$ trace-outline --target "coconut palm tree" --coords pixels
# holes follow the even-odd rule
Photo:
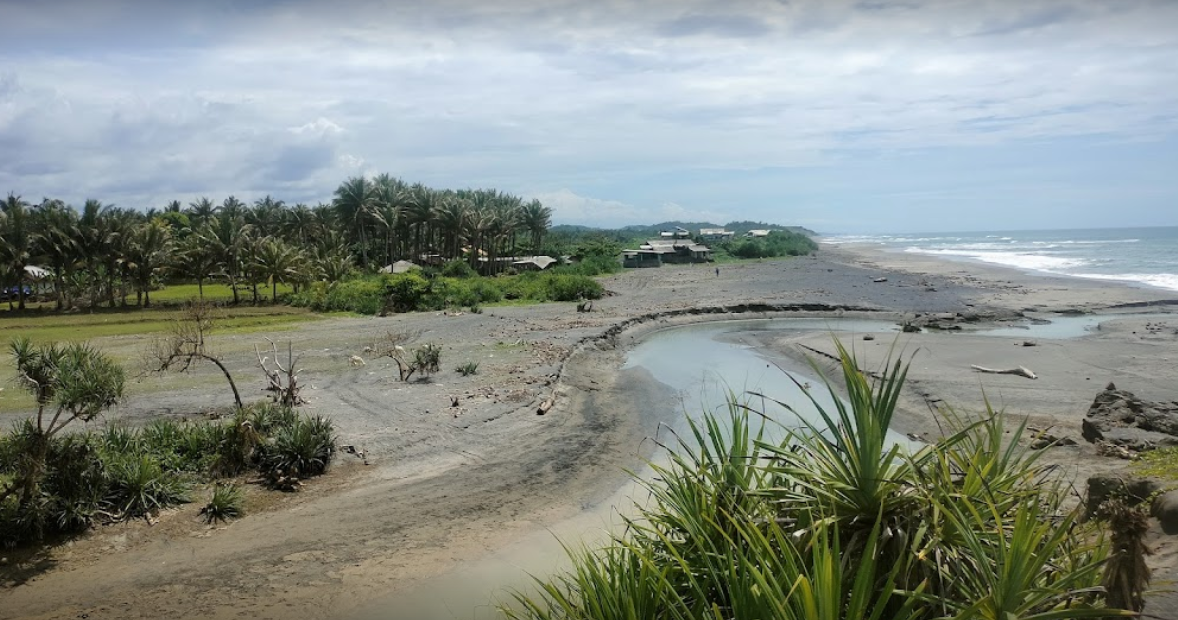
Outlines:
[[[427,246],[431,244],[432,224],[434,220],[434,210],[438,203],[438,198],[435,191],[421,184],[414,184],[409,191],[409,197],[405,205],[405,214],[406,222],[412,229],[412,243],[410,252],[414,260],[420,260],[420,256],[427,251]]]
[[[26,307],[26,299],[25,284],[27,277],[26,269],[32,262],[37,240],[28,203],[22,200],[20,196],[10,192],[2,205],[3,218],[0,222],[0,267],[9,273],[9,280],[17,289],[18,308],[23,311]]]
[[[71,296],[67,281],[79,261],[78,213],[58,199],[47,199],[33,211],[33,219],[37,232],[35,254],[49,265],[53,278],[55,293],[55,309],[62,310],[72,305]]]
[[[373,181],[376,187],[377,201],[375,212],[375,219],[379,222],[384,233],[384,264],[390,264],[395,260],[396,254],[394,247],[397,232],[407,221],[405,215],[412,199],[408,187],[402,180],[387,174],[380,174]]]
[[[362,267],[369,267],[369,230],[377,204],[378,196],[377,185],[362,176],[349,178],[336,189],[333,204],[340,222],[360,250]]]
[[[297,250],[283,241],[269,237],[259,240],[254,258],[259,274],[264,280],[268,279],[272,287],[272,303],[277,303],[277,286],[279,282],[287,283],[297,278],[297,269],[300,263],[301,259]]]
[[[286,210],[284,201],[274,199],[269,195],[257,200],[247,214],[246,221],[253,226],[257,235],[261,237],[271,237],[279,234]]]
[[[209,223],[205,225],[177,243],[176,254],[176,264],[179,271],[185,275],[196,280],[198,285],[198,296],[203,301],[203,285],[216,271],[220,263],[218,259],[217,248],[207,240],[215,236]]]
[[[521,215],[521,224],[530,236],[531,252],[535,254],[540,252],[544,236],[551,224],[551,218],[552,212],[550,208],[543,206],[539,200],[534,199],[522,206]]]
[[[121,299],[121,304],[126,305],[127,287],[131,282],[130,261],[130,248],[133,230],[144,220],[140,214],[134,210],[111,208],[104,219],[107,230],[107,241],[109,245],[104,256],[104,269],[107,281],[108,306],[113,308],[116,304],[116,298]],[[120,291],[116,295],[116,288]]]
[[[460,257],[464,232],[471,208],[470,202],[450,190],[441,195],[435,206],[433,215],[437,229],[441,238],[442,248],[448,259],[455,259]]]
[[[226,215],[231,218],[238,219],[244,221],[247,215],[248,208],[242,201],[231,195],[222,202],[220,209],[220,215]]]
[[[233,293],[234,305],[240,303],[238,283],[242,273],[242,259],[252,234],[252,227],[245,223],[239,211],[236,216],[232,210],[223,210],[215,217],[210,226],[203,227],[198,236],[213,249],[218,264],[226,276]]]
[[[79,216],[78,227],[78,251],[86,273],[90,299],[89,306],[91,310],[97,307],[103,295],[104,279],[103,271],[108,259],[107,255],[112,251],[114,231],[110,214],[112,207],[96,199],[87,199]]]
[[[150,291],[156,276],[166,268],[170,259],[173,246],[170,227],[157,219],[142,224],[133,230],[131,237],[130,250],[132,268],[139,302],[143,307],[150,307]]]
[[[319,224],[314,213],[306,204],[298,203],[294,207],[283,212],[280,227],[283,239],[301,248],[308,247],[309,241],[318,237],[320,233],[318,229]]]
[[[185,211],[189,217],[190,223],[194,229],[209,221],[216,215],[220,208],[207,197],[202,197],[195,202],[190,203],[189,208]]]

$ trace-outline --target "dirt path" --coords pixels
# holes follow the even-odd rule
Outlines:
[[[293,341],[302,358],[310,410],[335,419],[343,442],[367,450],[370,465],[344,454],[328,476],[312,482],[301,493],[270,500],[273,506],[216,529],[200,525],[194,504],[168,513],[154,528],[141,523],[110,526],[32,560],[0,566],[0,618],[289,618],[347,618],[448,572],[597,506],[626,481],[625,469],[637,467],[654,447],[649,440],[662,417],[678,415],[662,388],[637,372],[618,372],[632,334],[599,342],[592,340],[617,324],[648,313],[751,303],[848,305],[900,311],[962,311],[983,301],[986,292],[947,277],[892,273],[888,285],[871,282],[881,272],[837,254],[826,258],[723,266],[719,278],[711,268],[690,266],[625,272],[604,282],[613,294],[597,302],[591,314],[577,314],[571,304],[491,308],[480,314],[423,313],[382,318],[322,320],[269,336]],[[133,421],[226,405],[227,395],[215,372],[208,368],[192,376],[159,378],[167,390],[144,389],[115,415]],[[388,360],[371,359],[355,368],[347,360],[389,330],[420,334],[417,341],[443,344],[443,371],[427,383],[401,384]],[[247,393],[260,398],[261,378],[254,366],[252,346],[265,341],[258,334],[219,337],[217,344]],[[145,343],[125,336],[97,343],[128,354]],[[535,415],[536,405],[556,389],[557,405],[546,416]],[[467,360],[480,363],[477,375],[462,377],[451,369]]]

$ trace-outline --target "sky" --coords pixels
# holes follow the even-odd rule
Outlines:
[[[844,233],[1178,225],[1178,2],[1170,0],[862,0],[534,0],[233,1],[175,3],[141,0],[0,1],[0,193],[80,203],[89,197],[131,208],[161,207],[172,200],[275,197],[289,203],[329,201],[336,186],[351,176],[383,173],[439,188],[491,187],[544,202],[556,223],[611,227],[671,220],[710,221],[755,220]]]

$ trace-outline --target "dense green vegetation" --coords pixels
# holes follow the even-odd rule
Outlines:
[[[636,248],[651,239],[658,239],[660,232],[681,229],[690,232],[692,241],[709,246],[714,252],[715,259],[722,262],[732,260],[770,258],[807,255],[817,251],[818,247],[811,237],[814,233],[802,227],[788,227],[758,222],[745,221],[731,222],[723,226],[705,222],[684,222],[676,221],[653,225],[630,226],[615,230],[601,230],[575,226],[556,226],[550,229],[548,237],[550,245],[575,248],[574,255],[582,255],[585,249],[609,247],[614,257],[623,249]],[[706,228],[723,229],[735,234],[731,239],[724,241],[706,239],[699,235],[699,231]],[[752,230],[769,230],[768,236],[753,238],[745,237]]]
[[[574,301],[580,299],[599,299],[603,293],[603,287],[591,277],[558,269],[551,272],[529,273],[491,278],[433,276],[416,272],[368,276],[334,284],[317,283],[290,297],[290,303],[317,311],[343,311],[371,314],[452,308],[472,308],[504,301]]]
[[[89,422],[123,399],[124,370],[103,353],[85,344],[32,343],[28,338],[17,338],[10,345],[18,386],[33,395],[36,413],[0,437],[0,546],[40,540],[48,534],[78,532],[98,522],[149,516],[168,506],[187,501],[194,482],[256,470],[269,485],[288,489],[298,479],[322,474],[333,456],[335,440],[333,424],[323,418],[302,416],[291,409],[266,404],[241,409],[227,422],[188,423],[159,418],[140,430],[108,425],[102,432],[63,432],[75,422]]]
[[[109,308],[183,302],[195,298],[238,303],[291,300],[303,307],[367,313],[475,305],[503,300],[560,301],[595,296],[595,288],[572,276],[590,277],[620,270],[619,253],[678,225],[693,232],[712,224],[672,222],[607,231],[571,226],[551,228],[551,210],[539,203],[494,190],[439,190],[384,175],[350,178],[338,187],[330,204],[291,206],[268,196],[248,205],[230,195],[219,204],[206,197],[184,206],[177,202],[144,213],[88,199],[79,210],[53,198],[33,205],[11,192],[0,206],[0,300],[23,311],[33,298],[58,310]],[[804,229],[751,222],[732,222],[726,227],[739,237],[723,243],[694,239],[714,246],[719,259],[808,255],[817,248]],[[508,257],[548,255],[561,261],[554,275],[480,284],[458,281],[474,276],[514,275],[526,269],[514,267]],[[375,274],[400,259],[420,264],[427,284],[408,279],[388,280]],[[739,238],[754,226],[774,231],[767,238]],[[377,298],[391,287],[406,287],[396,295]]]
[[[1140,543],[1125,542],[1117,549],[1137,549],[1135,558],[1116,556],[1106,564],[1110,549],[1096,522],[1080,523],[1078,509],[1069,507],[1065,486],[1052,480],[1034,452],[1018,446],[1023,427],[1007,431],[999,414],[989,410],[976,422],[950,414],[947,437],[931,445],[906,449],[891,443],[886,434],[908,367],[892,363],[873,384],[859,369],[854,356],[840,347],[847,402],[835,398],[836,410],[822,412],[822,423],[787,432],[784,441],[767,441],[762,420],[751,407],[732,401],[728,417],[705,415],[646,484],[650,494],[623,532],[600,550],[572,551],[573,569],[538,583],[534,594],[518,593],[506,617],[540,619],[749,619],[815,620],[955,618],[989,620],[1085,618],[1126,615],[1110,609],[1139,604],[1143,583],[1114,573],[1121,567],[1140,563]],[[1117,586],[1103,591],[1101,582]]]
[[[768,236],[759,238],[740,238],[715,244],[714,249],[718,256],[727,255],[739,259],[772,258],[790,256],[802,256],[807,255],[817,250],[817,244],[809,237],[799,233],[787,231],[771,231]]]
[[[170,506],[190,501],[196,484],[252,473],[271,486],[287,488],[289,479],[309,478],[323,473],[334,455],[335,431],[330,421],[266,403],[248,406],[226,420],[193,422],[159,418],[141,429],[112,424],[99,431],[44,437],[31,420],[18,424],[11,432],[0,436],[0,546],[11,546],[58,534],[80,532],[99,523],[144,517]],[[204,513],[211,520],[234,516],[242,510],[239,490],[218,490]],[[24,483],[30,471],[29,457],[37,452],[39,444],[46,446],[44,463],[36,470],[31,489],[26,494]]]
[[[50,296],[55,309],[127,306],[129,297],[139,306],[151,306],[153,293],[165,282],[194,282],[196,296],[203,298],[205,283],[216,282],[228,285],[234,304],[247,298],[255,304],[267,297],[274,302],[285,288],[296,292],[314,282],[342,282],[358,272],[373,272],[400,259],[423,263],[423,257],[444,257],[463,260],[482,274],[495,274],[505,269],[500,257],[531,254],[543,245],[552,212],[541,204],[494,190],[437,190],[384,175],[350,178],[338,187],[331,204],[289,206],[268,196],[249,206],[231,196],[218,204],[205,197],[185,207],[174,201],[162,211],[152,209],[145,213],[88,200],[80,210],[52,198],[33,205],[12,193],[0,205],[0,285],[12,307],[26,308],[31,291]],[[27,268],[41,266],[50,272],[38,284]]]

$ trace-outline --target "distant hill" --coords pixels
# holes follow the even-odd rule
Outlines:
[[[818,236],[817,232],[801,226],[786,226],[761,222],[751,221],[736,221],[727,223],[724,228],[727,230],[742,234],[750,230],[783,230],[803,234],[809,236]]]
[[[566,234],[573,234],[588,233],[596,231],[601,231],[602,229],[581,225],[562,224],[549,227],[549,233]]]
[[[689,231],[693,234],[697,234],[700,228],[719,228],[719,225],[707,222],[692,222],[672,221],[649,225],[631,225],[620,229],[624,232],[629,233],[638,233],[647,236],[657,236],[660,231],[669,230],[674,230],[677,226]]]
[[[751,230],[776,230],[787,231],[811,237],[819,236],[815,231],[799,226],[789,226],[751,221],[735,221],[722,225],[710,222],[668,221],[650,225],[631,225],[616,229],[608,229],[579,225],[563,224],[550,227],[549,233],[555,236],[578,238],[589,235],[598,235],[608,237],[622,243],[628,243],[638,239],[649,238],[657,238],[661,231],[673,230],[677,227],[687,230],[694,236],[699,234],[699,230],[705,228],[721,228],[735,233],[739,237]]]
[[[622,228],[622,232],[654,236],[660,231],[673,230],[677,227],[687,230],[696,235],[703,228],[721,228],[741,235],[751,230],[783,230],[803,234],[809,236],[818,236],[816,232],[801,226],[786,226],[761,222],[749,221],[736,221],[721,225],[709,222],[693,222],[670,221],[651,225],[633,225]]]

